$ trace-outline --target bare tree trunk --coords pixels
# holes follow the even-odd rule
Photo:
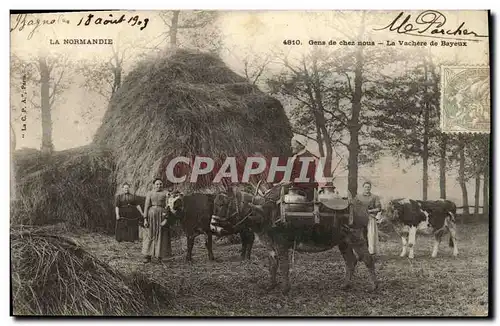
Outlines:
[[[428,199],[428,170],[429,148],[428,149],[429,141],[429,100],[427,94],[427,84],[424,87],[424,114],[423,112],[424,118],[423,148],[422,157],[423,164],[422,185],[422,198],[424,201]],[[424,79],[426,84],[428,78],[428,68],[427,63],[428,62],[424,61]]]
[[[361,107],[363,77],[364,59],[363,47],[358,47],[355,54],[354,86],[354,90],[352,98],[352,107],[351,118],[349,122],[349,129],[350,141],[348,145],[349,154],[348,161],[348,190],[354,197],[357,193],[358,183],[358,171],[359,141],[359,134],[360,126],[359,122]],[[365,31],[365,16],[366,14],[363,10],[360,28],[358,35],[358,39],[362,39]]]
[[[325,154],[324,149],[324,145],[321,130],[319,127],[317,120],[316,121],[316,131],[317,135],[316,136],[316,140],[318,144],[318,148],[320,156],[321,157],[323,157]]]
[[[312,104],[312,110],[315,120],[317,132],[318,145],[320,149],[320,155],[324,156],[325,154],[323,145],[326,149],[326,160],[323,172],[325,177],[331,176],[331,161],[333,149],[332,149],[330,136],[326,127],[326,121],[324,115],[324,109],[322,101],[321,87],[318,74],[316,57],[313,56],[313,67],[312,76],[308,71],[305,59],[304,57],[302,62],[303,66],[303,71],[306,77],[306,91]]]
[[[120,66],[118,67],[113,68],[113,73],[114,77],[112,89],[112,95],[115,94],[118,89],[121,85],[122,69],[122,67]]]
[[[53,151],[52,134],[51,107],[50,98],[50,71],[48,66],[46,57],[40,56],[38,59],[40,75],[40,79],[41,91],[40,95],[41,99],[41,111],[42,133],[42,140],[41,151],[43,156],[51,155],[52,151]]]
[[[326,120],[324,116],[324,108],[322,99],[321,88],[318,72],[316,57],[314,57],[313,62],[314,89],[316,101],[317,101],[317,111],[316,113],[317,119],[326,151],[326,160],[324,168],[324,176],[327,178],[331,177],[332,161],[333,151],[331,138],[326,127]],[[324,144],[320,144],[321,148]]]
[[[488,216],[489,212],[489,175],[486,171],[484,174],[483,187],[483,214],[486,216]]]
[[[480,200],[479,199],[480,193],[480,189],[481,177],[480,173],[477,173],[475,179],[475,198],[474,196],[475,201],[474,206],[474,214],[476,217],[479,216],[479,204]]]
[[[169,33],[170,41],[170,46],[174,48],[177,47],[177,41],[178,23],[180,11],[179,10],[175,10],[174,12],[173,10],[173,15],[171,20],[171,24]]]
[[[429,114],[427,104],[424,114],[424,125],[423,146],[422,159],[423,163],[422,186],[422,197],[424,201],[428,199],[428,167],[429,151],[428,146],[429,138],[428,134],[429,124]]]
[[[114,64],[112,65],[113,81],[112,89],[111,91],[113,96],[115,94],[118,89],[121,85],[121,81],[123,68],[122,66],[123,60],[123,56],[120,56],[120,50],[117,46],[116,50],[113,45],[112,49],[113,51],[113,58]]]
[[[440,141],[440,153],[439,170],[440,194],[440,198],[445,199],[446,199],[446,164],[447,142],[447,135],[443,133],[441,135]]]
[[[459,136],[460,153],[459,151],[459,183],[462,190],[462,198],[463,214],[464,216],[468,216],[470,214],[469,207],[467,190],[465,178],[465,141],[464,137],[461,133]]]

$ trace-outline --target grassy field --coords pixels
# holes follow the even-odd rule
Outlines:
[[[173,242],[174,257],[159,264],[143,264],[140,252],[140,243],[117,243],[113,237],[95,233],[74,232],[69,234],[88,250],[123,273],[142,272],[153,276],[157,282],[166,284],[171,290],[174,304],[165,308],[160,315],[175,316],[198,316],[202,315],[221,316],[486,316],[488,312],[488,223],[458,225],[459,256],[454,258],[446,236],[443,241],[437,258],[431,259],[432,238],[424,235],[417,236],[415,259],[400,258],[400,240],[394,233],[390,233],[390,238],[381,243],[381,254],[377,257],[376,267],[379,280],[379,289],[373,293],[367,292],[368,280],[367,270],[362,263],[358,265],[352,289],[344,291],[340,289],[344,268],[341,256],[337,248],[322,253],[310,254],[295,253],[291,275],[292,289],[286,297],[277,289],[268,292],[263,288],[268,281],[267,252],[258,242],[254,247],[251,262],[239,262],[239,245],[213,246],[217,262],[209,262],[202,235],[197,238],[193,254],[194,262],[190,264],[184,262],[185,237]]]

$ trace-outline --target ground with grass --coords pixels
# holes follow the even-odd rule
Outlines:
[[[236,244],[222,246],[213,245],[217,262],[209,262],[203,236],[197,238],[193,254],[194,263],[185,263],[184,258],[186,244],[185,237],[173,242],[174,257],[166,260],[161,264],[155,263],[144,264],[140,253],[141,243],[117,243],[113,237],[95,233],[73,231],[68,234],[85,248],[113,267],[126,274],[137,272],[148,274],[157,282],[166,285],[174,296],[171,304],[162,311],[161,315],[176,316],[188,315],[235,316],[464,316],[487,316],[488,309],[488,223],[458,224],[459,236],[459,257],[453,257],[447,238],[443,239],[437,259],[430,257],[433,241],[430,236],[418,235],[414,261],[398,257],[401,249],[400,240],[395,233],[389,233],[389,238],[381,244],[381,253],[377,258],[376,266],[379,280],[379,289],[372,293],[368,292],[368,273],[364,264],[359,264],[350,290],[341,290],[344,267],[342,258],[337,248],[325,252],[312,254],[295,253],[291,276],[292,289],[285,297],[278,288],[269,292],[264,289],[268,281],[267,250],[258,242],[254,247],[251,261],[239,262],[240,245]]]

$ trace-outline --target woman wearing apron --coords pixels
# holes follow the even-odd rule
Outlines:
[[[378,253],[378,231],[377,222],[375,217],[377,213],[381,211],[381,205],[379,197],[371,193],[371,189],[372,185],[369,181],[363,182],[363,193],[356,196],[356,203],[361,206],[361,210],[359,210],[364,212],[367,219],[365,222],[366,228],[364,234],[368,242],[369,253],[373,255]]]
[[[138,233],[139,220],[143,213],[141,207],[138,202],[136,196],[130,193],[130,187],[128,183],[124,183],[122,187],[123,192],[115,197],[115,203],[116,225],[115,235],[117,242],[126,241],[134,242],[139,239],[139,231]]]
[[[168,193],[163,190],[163,183],[161,179],[158,178],[153,181],[154,186],[152,191],[148,192],[145,202],[144,215],[144,226],[145,230],[143,238],[143,244],[142,253],[144,256],[144,263],[150,262],[153,257],[160,262],[163,257],[171,256],[171,247],[169,233],[169,229],[164,227],[167,223],[167,201]]]

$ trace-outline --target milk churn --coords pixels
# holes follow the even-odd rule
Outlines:
[[[286,204],[287,208],[286,210],[292,212],[297,212],[304,211],[305,207],[306,206],[302,203],[305,203],[307,199],[304,192],[299,188],[292,188],[294,187],[290,188],[288,194],[284,195],[284,200]]]
[[[337,197],[338,197],[338,195],[335,191],[335,187],[333,186],[325,186],[321,189],[323,190],[319,192],[318,197],[319,201],[323,201]]]

